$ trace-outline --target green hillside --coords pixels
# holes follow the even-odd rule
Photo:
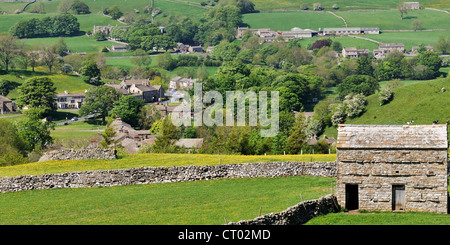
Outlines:
[[[450,105],[450,78],[445,79],[439,79],[421,82],[410,85],[397,88],[393,90],[394,94],[394,99],[388,104],[380,106],[379,99],[379,95],[375,94],[367,97],[368,103],[366,112],[361,117],[349,120],[345,123],[352,124],[390,124],[395,125],[406,124],[406,122],[413,120],[415,124],[432,124],[433,121],[438,120],[440,124],[450,120],[450,113],[448,105]],[[446,88],[446,92],[441,91],[442,87]]]

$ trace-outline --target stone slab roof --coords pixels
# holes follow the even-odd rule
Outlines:
[[[448,149],[447,128],[445,124],[433,125],[349,125],[341,124],[338,129],[337,148],[346,149]]]

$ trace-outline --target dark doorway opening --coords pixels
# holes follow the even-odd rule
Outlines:
[[[356,184],[347,184],[345,185],[346,193],[346,200],[345,204],[346,204],[345,208],[348,210],[354,210],[359,208],[358,188],[358,185]]]
[[[404,211],[405,209],[405,186],[403,185],[393,185],[392,188],[392,210],[395,211]]]

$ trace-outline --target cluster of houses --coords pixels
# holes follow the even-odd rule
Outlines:
[[[410,50],[405,50],[405,47],[403,43],[380,43],[378,49],[374,49],[372,53],[373,53],[373,57],[377,59],[381,59],[385,58],[388,53],[393,51],[396,50],[400,52],[409,54],[410,55],[415,55],[419,52],[417,51],[421,48],[419,46],[415,46]],[[369,50],[367,49],[358,49],[355,47],[344,47],[342,51],[342,56],[345,58],[357,58],[361,56],[368,56],[369,54]],[[427,51],[434,51],[434,47],[432,46],[426,46],[423,48]]]

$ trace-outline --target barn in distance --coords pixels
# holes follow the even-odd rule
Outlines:
[[[448,213],[448,152],[447,127],[442,125],[339,125],[337,144],[337,198],[340,205],[348,210],[359,209],[373,211],[392,211]]]

